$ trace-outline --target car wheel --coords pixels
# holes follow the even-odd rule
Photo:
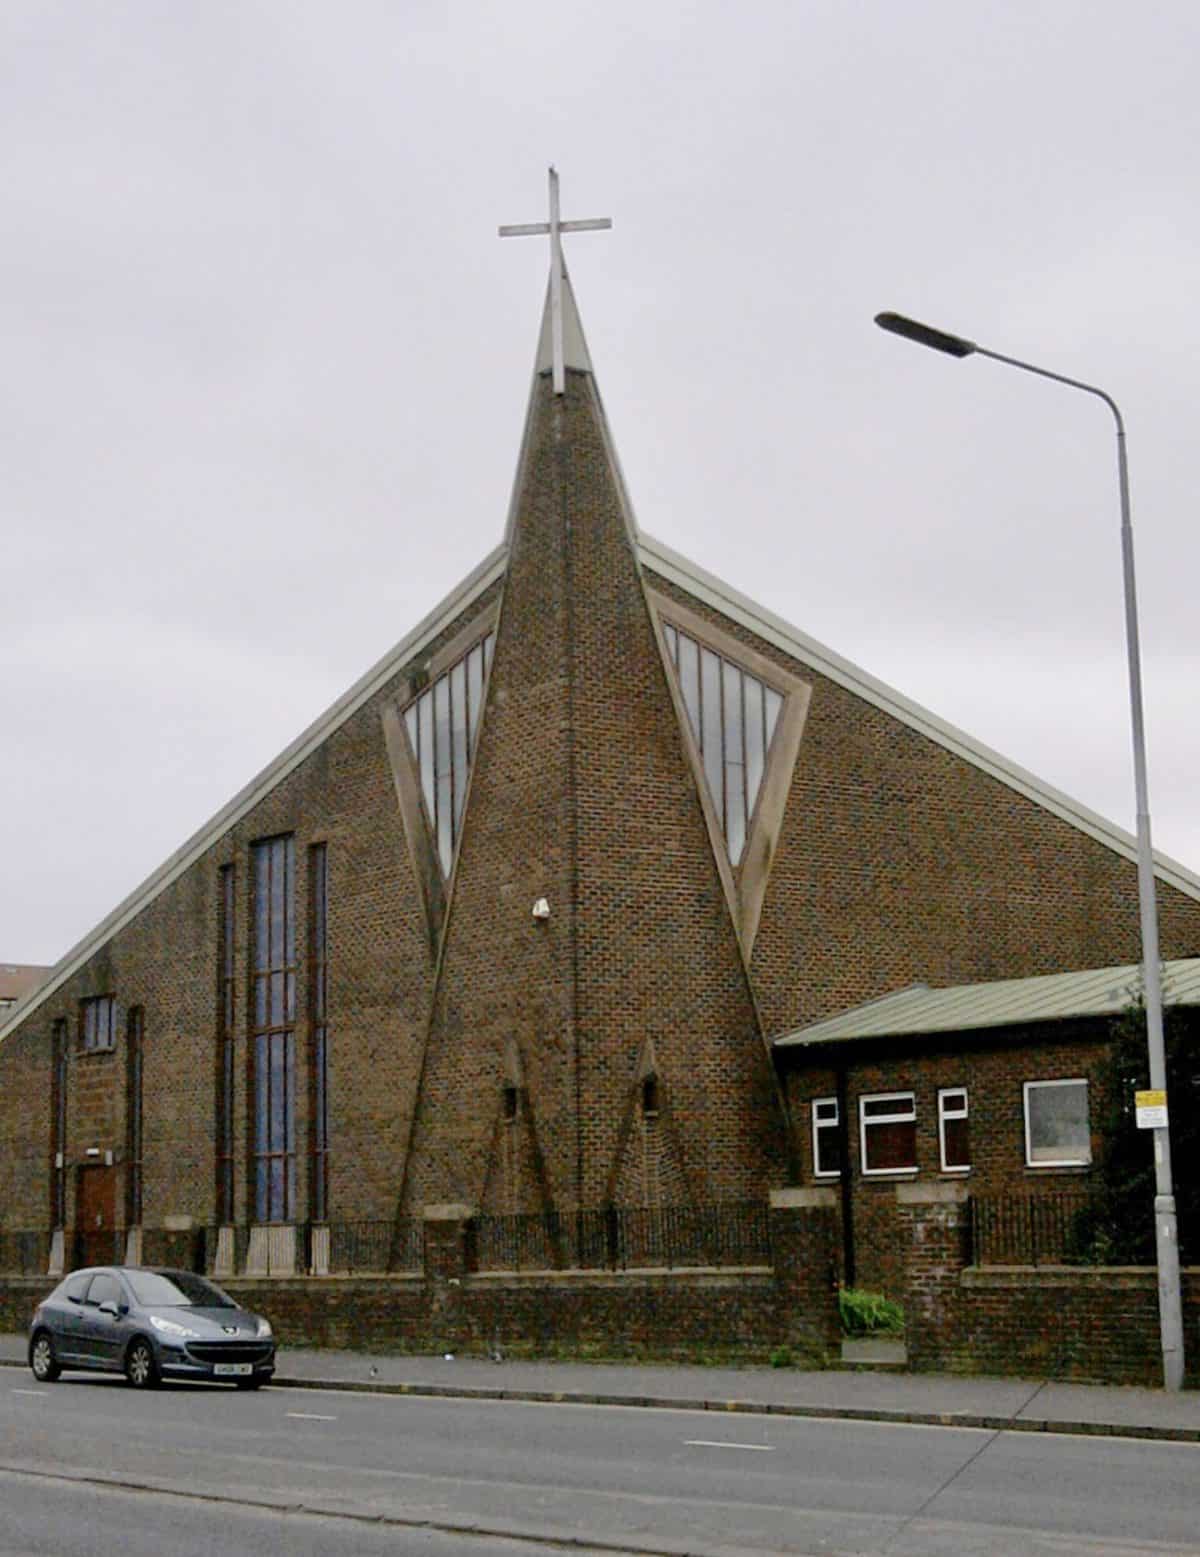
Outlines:
[[[56,1359],[52,1338],[47,1331],[39,1331],[33,1340],[30,1351],[30,1365],[33,1373],[38,1382],[49,1383],[56,1381],[60,1376],[62,1370]]]
[[[139,1338],[134,1341],[127,1352],[125,1362],[125,1376],[132,1387],[140,1389],[155,1388],[159,1382],[159,1371],[153,1351],[149,1343],[144,1339]]]
[[[236,1388],[243,1391],[249,1391],[258,1390],[267,1380],[261,1376],[252,1376],[247,1378],[240,1378],[235,1381]]]

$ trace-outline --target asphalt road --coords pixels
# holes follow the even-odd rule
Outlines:
[[[1011,1557],[1016,1554],[1200,1553],[1200,1446],[714,1413],[377,1396],[270,1388],[254,1396],[195,1386],[138,1394],[120,1382],[72,1376],[50,1387],[15,1372],[0,1376],[0,1557],[63,1557],[113,1551],[169,1557],[241,1553],[506,1552],[517,1535],[633,1552],[886,1553],[888,1557]]]

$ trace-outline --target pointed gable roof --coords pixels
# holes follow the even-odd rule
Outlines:
[[[574,293],[564,267],[562,293],[564,356],[566,370],[587,376],[608,464],[638,566],[664,579],[782,651],[1027,798],[1127,860],[1136,863],[1137,845],[1133,835],[911,700],[750,599],[671,548],[639,530],[597,384]],[[43,984],[6,1015],[0,1015],[0,1042],[45,1001],[108,942],[137,916],[441,634],[506,574],[515,520],[526,477],[539,383],[550,371],[550,295],[548,290],[541,321],[526,419],[502,543],[391,650],[55,964]],[[1156,849],[1156,878],[1200,903],[1200,875]]]

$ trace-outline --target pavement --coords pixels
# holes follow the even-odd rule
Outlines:
[[[1200,1390],[1168,1393],[1154,1388],[1073,1384],[1055,1381],[848,1369],[811,1370],[749,1366],[726,1367],[549,1361],[458,1355],[402,1355],[288,1347],[280,1350],[274,1384],[296,1388],[472,1398],[772,1414],[1031,1432],[1048,1432],[1200,1442]],[[0,1367],[26,1367],[26,1338],[18,1333],[0,1335]]]

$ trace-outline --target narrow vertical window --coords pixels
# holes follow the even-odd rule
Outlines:
[[[130,1227],[140,1226],[143,1220],[143,1086],[144,1018],[142,1007],[136,1006],[130,1009],[127,1021],[126,1050],[126,1225]]]
[[[315,1222],[326,1222],[329,1212],[328,1028],[328,873],[327,846],[323,843],[311,847],[309,878],[310,946],[310,987],[309,1004],[311,1028],[310,1055],[311,1170],[310,1177],[310,1219]]]
[[[490,632],[427,687],[405,713],[405,726],[420,775],[424,803],[444,874],[449,876],[464,813],[471,758],[483,703],[484,688],[495,636]]]
[[[293,1215],[295,1200],[295,1081],[294,1040],[296,959],[294,909],[294,840],[288,835],[253,845],[254,932],[253,937],[253,1124],[251,1157],[255,1213],[257,1222],[284,1222]]]
[[[811,1107],[812,1141],[814,1176],[819,1177],[831,1177],[840,1175],[841,1167],[840,1120],[837,1096],[813,1099]]]
[[[663,632],[668,655],[676,671],[680,693],[700,756],[709,794],[720,821],[731,863],[736,866],[742,858],[766,766],[767,757],[783,703],[782,695],[734,661],[701,644],[673,624],[663,622]]]
[[[218,1016],[215,1113],[216,1123],[216,1186],[217,1222],[222,1225],[232,1223],[234,1215],[235,944],[235,867],[229,864],[220,869],[218,908]]]
[[[969,1135],[969,1109],[967,1088],[941,1088],[938,1093],[939,1135],[942,1170],[948,1172],[967,1172],[971,1165]]]
[[[66,1220],[66,1143],[69,1039],[67,1022],[61,1019],[54,1022],[52,1042],[52,1105],[50,1150],[51,1156],[51,1222],[54,1229],[64,1228]]]

